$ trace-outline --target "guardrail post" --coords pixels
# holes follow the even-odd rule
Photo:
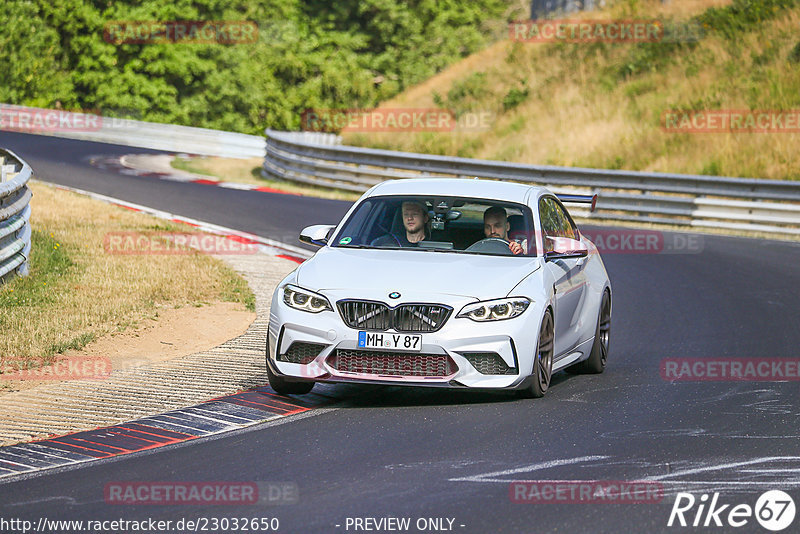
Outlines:
[[[33,174],[30,166],[12,152],[0,148],[0,283],[4,282],[16,275],[23,276],[27,275],[29,271],[28,260],[31,248],[31,230],[29,221],[31,209],[29,204],[32,194],[27,184]]]

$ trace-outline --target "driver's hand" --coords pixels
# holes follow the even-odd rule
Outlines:
[[[513,240],[509,242],[509,248],[514,255],[518,255],[523,253],[523,250],[522,245]]]

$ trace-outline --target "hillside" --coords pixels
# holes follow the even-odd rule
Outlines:
[[[703,133],[669,132],[663,128],[666,111],[751,110],[800,111],[800,4],[794,0],[728,1],[699,0],[664,4],[656,1],[618,2],[612,10],[581,15],[590,19],[659,19],[672,28],[692,28],[695,38],[649,43],[563,43],[537,44],[504,40],[457,63],[446,70],[382,104],[383,108],[444,108],[458,114],[489,111],[495,117],[487,130],[454,132],[346,133],[347,143],[411,151],[539,164],[788,179],[800,179],[800,136],[798,127],[768,134],[748,131]]]

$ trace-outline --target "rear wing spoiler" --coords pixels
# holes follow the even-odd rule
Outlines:
[[[597,194],[589,195],[567,194],[556,194],[556,196],[561,202],[566,203],[579,203],[590,204],[590,211],[595,211],[598,196]]]

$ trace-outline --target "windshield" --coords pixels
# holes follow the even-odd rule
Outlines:
[[[536,256],[532,218],[529,209],[521,204],[463,197],[386,196],[368,198],[360,204],[347,220],[332,246],[350,248],[391,249],[413,251],[434,251],[469,254]]]

